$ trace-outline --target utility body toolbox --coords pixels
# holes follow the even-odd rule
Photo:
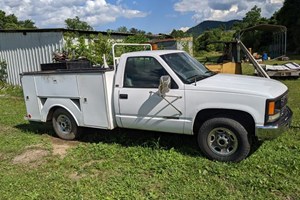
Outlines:
[[[54,102],[63,102],[65,109],[72,109],[72,112],[78,113],[81,119],[77,122],[83,126],[108,129],[112,129],[114,127],[112,117],[111,95],[113,78],[113,71],[108,69],[99,69],[91,68],[84,70],[68,70],[46,71],[25,73],[21,74],[21,77],[25,100],[27,111],[27,118],[33,121],[47,121],[46,113],[51,113],[51,109],[56,106]]]

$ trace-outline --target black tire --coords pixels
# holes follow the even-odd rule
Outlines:
[[[210,159],[219,161],[228,162],[238,162],[242,160],[247,157],[250,151],[251,146],[248,137],[248,133],[242,124],[235,120],[230,118],[223,117],[219,117],[210,119],[204,122],[202,126],[200,127],[197,140],[200,148],[204,155]]]
[[[59,108],[55,110],[53,114],[52,123],[54,129],[58,137],[65,140],[73,140],[79,137],[79,128],[76,123],[74,119],[70,113],[64,109],[60,108]]]

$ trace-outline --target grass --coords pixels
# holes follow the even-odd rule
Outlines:
[[[300,199],[300,105],[300,95],[299,91],[300,79],[296,80],[282,80],[289,88],[289,104],[294,113],[292,127],[280,137],[274,140],[264,142],[251,156],[239,163],[224,163],[211,161],[203,157],[199,151],[194,137],[188,136],[121,129],[113,131],[106,131],[91,129],[85,129],[85,135],[81,141],[71,143],[58,140],[55,136],[50,125],[44,124],[30,124],[23,119],[25,108],[21,89],[17,87],[2,87],[0,94],[0,199],[296,199]],[[55,154],[56,151],[67,146],[65,154]]]

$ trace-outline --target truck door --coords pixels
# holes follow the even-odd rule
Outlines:
[[[124,71],[123,86],[116,88],[116,97],[118,98],[119,108],[116,112],[117,119],[123,127],[128,128],[161,131],[179,133],[183,133],[184,121],[184,91],[178,88],[175,82],[172,80],[171,88],[164,100],[158,93],[158,88],[161,76],[168,75],[167,71],[164,68],[154,57],[147,57],[142,56],[138,57],[128,57]]]

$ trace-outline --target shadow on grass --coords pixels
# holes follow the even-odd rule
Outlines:
[[[139,146],[156,149],[165,149],[167,150],[173,148],[178,152],[185,155],[194,156],[202,156],[202,155],[197,144],[197,140],[196,136],[183,135],[168,133],[139,130],[118,128],[113,130],[107,130],[88,128],[83,128],[82,133],[78,141],[89,143],[98,143],[100,142],[110,144],[119,144],[126,147]],[[51,124],[45,123],[31,123],[29,124],[20,124],[15,127],[25,132],[29,132],[41,135],[43,134],[47,134],[51,136],[57,137],[54,132]]]
[[[52,124],[50,123],[44,123],[32,122],[28,122],[30,123],[23,124],[19,124],[14,127],[17,128],[23,131],[23,132],[27,132],[34,133],[39,135],[46,134],[51,136],[55,136],[55,132],[53,131]]]
[[[294,129],[300,129],[300,126],[292,126],[289,128]]]
[[[170,133],[158,132],[141,130],[129,129],[118,128],[113,130],[106,130],[90,128],[82,128],[80,138],[77,139],[78,141],[88,143],[98,143],[100,142],[108,144],[119,144],[125,147],[139,146],[156,149],[163,149],[167,150],[173,148],[178,152],[184,155],[195,156],[200,156],[205,157],[201,153],[197,143],[197,137],[195,136]],[[40,135],[45,134],[49,135],[53,137],[57,137],[53,130],[51,123],[36,123],[32,122],[29,124],[20,124],[15,127],[25,132],[35,133]],[[264,142],[255,140],[252,146],[251,151],[248,157],[252,155],[262,144]],[[295,128],[300,128],[300,127],[292,127]]]

